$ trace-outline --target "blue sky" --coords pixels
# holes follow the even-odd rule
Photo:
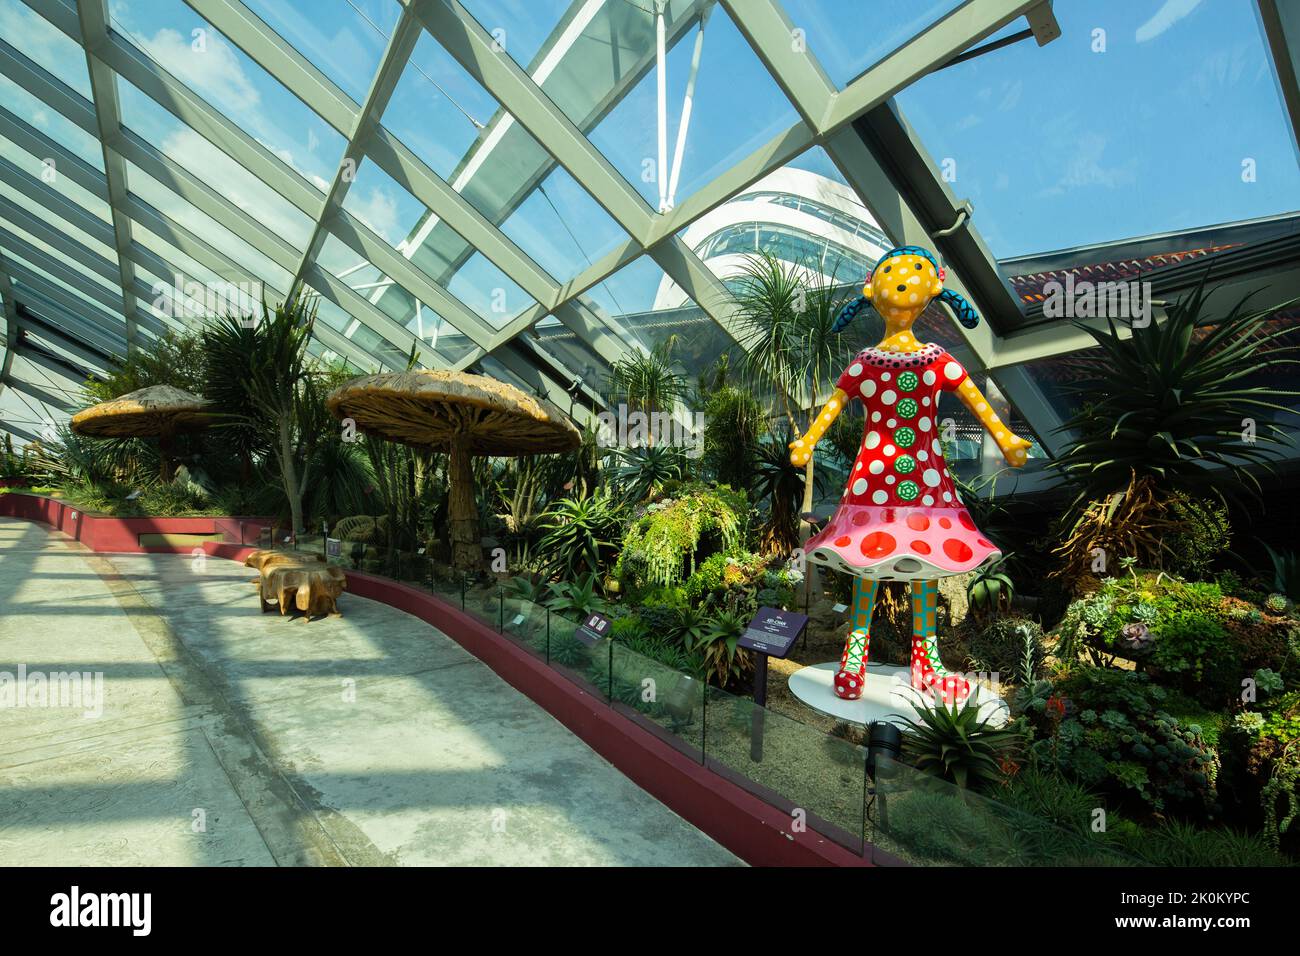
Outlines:
[[[955,160],[954,194],[974,201],[975,223],[996,257],[1005,257],[1300,210],[1300,169],[1252,0],[1060,0],[1054,6],[1064,35],[1043,48],[1029,40],[927,76],[897,97],[898,104],[937,162]],[[1105,52],[1093,51],[1095,30],[1104,30]],[[1253,162],[1255,181],[1243,181],[1243,163]]]

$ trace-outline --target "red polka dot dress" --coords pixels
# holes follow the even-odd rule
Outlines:
[[[941,346],[930,344],[913,353],[865,349],[855,357],[836,384],[850,397],[862,400],[866,414],[865,434],[840,504],[827,526],[804,545],[808,560],[865,578],[880,580],[926,580],[967,572],[1001,555],[996,546],[980,534],[955,487],[944,460],[938,438],[936,411],[939,390],[955,391],[968,376],[962,366]]]

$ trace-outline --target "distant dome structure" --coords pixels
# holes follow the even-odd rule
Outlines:
[[[893,245],[850,187],[808,170],[787,167],[777,170],[694,222],[686,231],[682,239],[724,282],[742,272],[746,255],[766,251],[785,261],[811,266],[822,280],[849,283],[863,282],[879,257]],[[687,294],[674,282],[665,276],[658,289],[653,308],[671,309],[687,302]]]

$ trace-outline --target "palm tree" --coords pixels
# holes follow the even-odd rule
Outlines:
[[[307,352],[316,310],[296,297],[271,310],[263,305],[263,318],[248,329],[238,319],[226,319],[216,324],[214,334],[221,337],[241,336],[228,354],[238,357],[243,365],[224,368],[224,374],[243,384],[246,401],[227,412],[264,435],[280,471],[282,487],[289,504],[293,533],[303,531],[303,496],[314,475],[313,465],[316,449],[327,429],[338,427],[325,408],[323,382],[312,367]]]
[[[615,362],[608,373],[607,388],[611,402],[624,402],[630,411],[638,411],[647,415],[647,422],[654,421],[650,416],[657,412],[672,412],[678,402],[688,395],[688,385],[685,377],[676,370],[672,355],[676,342],[676,336],[670,336],[648,352],[633,350],[632,354]],[[649,433],[648,444],[653,444],[653,427]]]
[[[835,380],[856,351],[845,337],[832,331],[836,316],[851,294],[837,290],[834,284],[822,281],[816,268],[785,262],[766,252],[747,255],[741,274],[730,283],[739,329],[737,337],[745,352],[741,370],[752,385],[773,392],[777,411],[786,418],[790,431],[796,436],[805,433],[818,412],[818,396]],[[811,456],[805,468],[801,515],[811,512],[814,498],[814,460]],[[811,526],[801,520],[800,532],[807,538]]]

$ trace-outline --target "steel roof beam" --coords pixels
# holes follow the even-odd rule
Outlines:
[[[122,208],[127,194],[125,163],[108,148],[109,139],[121,126],[120,110],[115,79],[111,71],[91,55],[91,50],[107,39],[109,13],[106,0],[79,0],[77,7],[96,115],[97,133],[106,174],[107,188],[120,274],[128,356],[137,348],[136,303],[131,291],[134,281],[133,266],[125,254],[132,242],[130,222]]]

